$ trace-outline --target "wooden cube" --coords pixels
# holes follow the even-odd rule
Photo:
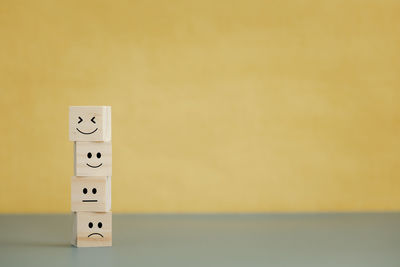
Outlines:
[[[112,147],[111,142],[74,142],[74,171],[75,169],[74,176],[112,176]]]
[[[73,233],[72,244],[77,247],[103,247],[112,245],[112,212],[73,212]]]
[[[73,176],[71,179],[71,211],[82,211],[105,212],[110,211],[111,207],[111,177],[101,176],[103,177],[81,177]]]
[[[70,106],[69,111],[69,137],[70,141],[111,141],[111,106]]]

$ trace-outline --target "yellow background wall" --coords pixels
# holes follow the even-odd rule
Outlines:
[[[0,7],[0,168],[0,212],[69,212],[70,177],[73,172],[73,145],[68,140],[68,105],[113,105],[113,211],[118,212],[230,212],[400,210],[400,1],[318,1],[49,1],[26,1],[2,0]]]

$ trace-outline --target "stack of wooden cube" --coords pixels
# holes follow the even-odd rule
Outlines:
[[[71,106],[69,110],[69,140],[74,142],[74,175],[71,179],[71,208],[74,219],[72,244],[78,247],[99,247],[112,245],[112,228],[111,195],[112,155],[111,132],[111,106]]]

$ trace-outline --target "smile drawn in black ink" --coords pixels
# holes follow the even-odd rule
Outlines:
[[[87,163],[86,165],[92,168],[97,168],[103,165],[102,164],[102,163],[96,166],[93,166]]]
[[[98,235],[102,237],[103,239],[104,237],[102,234],[98,233],[93,233],[87,236],[89,237],[93,235]]]
[[[75,129],[77,130],[81,133],[87,135],[91,134],[97,131],[99,129],[97,128],[91,132],[88,133],[84,132],[83,132],[77,128]]]
[[[82,200],[82,202],[97,202],[99,200]]]

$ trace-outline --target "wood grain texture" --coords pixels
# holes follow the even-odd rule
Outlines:
[[[111,177],[82,177],[73,176],[71,179],[71,211],[83,211],[102,212],[106,212],[111,210]]]
[[[103,247],[112,245],[112,212],[73,212],[73,231],[72,244],[77,247]]]
[[[70,141],[111,141],[111,106],[70,106],[69,111],[69,137]]]
[[[75,176],[112,176],[112,146],[111,142],[74,142],[74,170]]]

